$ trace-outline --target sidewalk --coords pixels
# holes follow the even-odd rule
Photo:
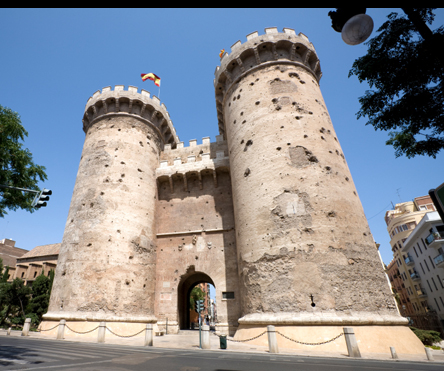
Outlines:
[[[177,349],[190,349],[199,350],[199,332],[196,330],[181,330],[180,334],[171,334],[154,337],[154,347],[158,348]],[[397,361],[437,363],[444,363],[444,350],[432,350],[434,361],[428,361],[424,350],[424,355],[419,355],[398,354],[399,360],[393,360],[390,354],[378,353],[361,353],[363,359],[391,361],[395,362]],[[265,354],[269,352],[268,347],[253,345],[246,343],[233,342],[231,337],[227,337],[227,349],[220,349],[220,342],[219,337],[211,333],[210,340],[211,350],[222,352],[260,353]],[[328,352],[279,348],[279,354],[284,355],[296,355],[308,357],[349,358],[347,354],[328,353]],[[130,338],[123,338],[109,337],[105,339],[106,344],[113,344],[133,346],[143,346],[144,337],[140,336]],[[29,338],[55,340],[54,337],[45,336],[37,332],[30,332]],[[86,342],[91,342],[93,338],[80,338],[72,339],[68,338],[61,341]],[[10,336],[17,337],[21,337],[21,331],[12,331]],[[0,329],[0,336],[7,336],[7,330]]]

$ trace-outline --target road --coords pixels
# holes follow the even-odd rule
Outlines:
[[[300,371],[354,371],[361,370],[370,371],[407,370],[418,371],[443,371],[443,365],[430,363],[385,361],[294,356],[289,355],[231,352],[227,350],[221,351],[192,350],[136,347],[119,345],[75,342],[0,336],[0,370],[27,370],[72,371],[76,370],[85,371],[122,371],[126,370],[187,371]]]

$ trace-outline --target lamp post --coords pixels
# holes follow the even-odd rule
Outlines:
[[[337,32],[341,33],[343,41],[350,45],[357,45],[365,41],[370,36],[373,29],[373,21],[371,17],[365,14],[366,12],[366,8],[348,8],[336,8],[336,11],[329,11],[328,15],[332,21],[332,28]],[[417,11],[412,8],[401,8],[407,16],[423,39],[430,43],[444,44],[443,37],[439,34],[434,34],[421,18]],[[438,51],[438,57],[440,57],[441,61],[444,61],[440,51]]]
[[[371,17],[365,14],[366,12],[366,8],[337,8],[336,12],[331,10],[328,14],[332,20],[332,28],[337,32],[341,33],[344,42],[350,45],[357,45],[365,41],[370,36],[373,29],[373,21]]]

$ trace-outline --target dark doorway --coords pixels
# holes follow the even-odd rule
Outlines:
[[[183,330],[191,329],[190,306],[190,295],[193,288],[198,285],[207,283],[215,287],[214,283],[210,277],[206,274],[202,272],[197,272],[191,269],[189,269],[186,274],[181,277],[181,281],[178,286],[178,301],[179,323],[179,327]],[[208,296],[207,300],[209,303],[210,297]]]

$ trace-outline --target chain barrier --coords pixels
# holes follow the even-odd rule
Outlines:
[[[60,324],[57,324],[57,325],[49,329],[44,329],[46,330],[40,329],[36,329],[36,332],[40,332],[49,331],[54,329],[58,327]]]
[[[82,332],[76,331],[72,329],[66,324],[65,326],[71,331],[78,334],[86,334],[94,331],[98,329],[101,326],[98,326],[95,328],[91,330],[84,332]]]
[[[335,337],[329,340],[323,342],[315,343],[307,343],[298,341],[290,338],[283,334],[278,331],[276,331],[276,333],[289,340],[299,344],[314,346],[317,345],[321,345],[329,343],[334,341],[340,337],[344,335],[344,333],[341,333]]]
[[[143,329],[137,333],[133,335],[120,335],[114,332],[108,327],[106,325],[106,329],[114,335],[120,337],[124,338],[128,338],[136,336],[140,334],[146,330],[147,329]],[[75,333],[80,334],[86,334],[94,331],[96,330],[101,326],[98,326],[95,328],[91,330],[83,332],[76,331],[70,328],[69,326],[65,324],[66,328]],[[49,329],[44,329],[46,330],[41,329],[37,329],[36,332],[49,331],[51,331],[61,325],[59,324],[57,324],[57,325]]]
[[[106,327],[107,330],[110,331],[113,335],[124,338],[127,338],[136,336],[140,334],[147,329],[143,329],[137,333],[133,335],[119,335],[113,332],[110,328]]]
[[[236,342],[243,343],[241,342],[246,342],[257,339],[258,338],[267,333],[267,331],[265,331],[260,334],[252,338],[243,340],[239,340],[229,339],[227,338],[228,341]],[[214,332],[212,333],[220,338],[222,336],[227,336],[225,335],[219,335]]]

